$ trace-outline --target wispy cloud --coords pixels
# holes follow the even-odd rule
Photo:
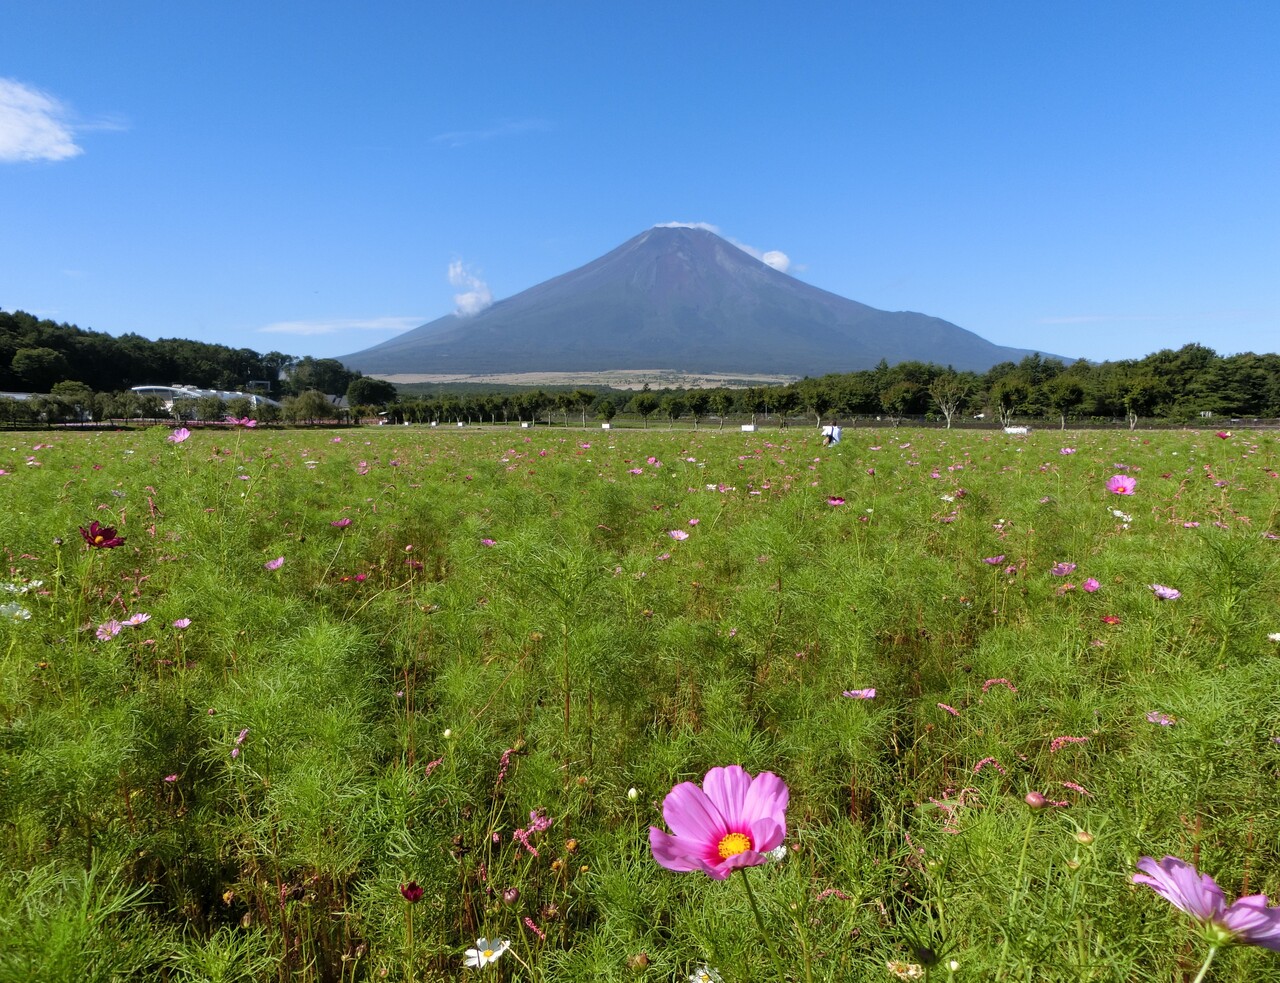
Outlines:
[[[545,132],[552,128],[549,121],[538,118],[531,118],[520,120],[505,120],[487,128],[452,131],[439,134],[432,138],[434,142],[451,148],[455,148],[496,139],[517,136],[533,132]]]
[[[733,245],[776,270],[784,273],[788,272],[792,264],[788,255],[780,250],[772,250],[764,251],[728,236],[723,237]],[[685,228],[698,229],[711,232],[717,235],[723,235],[719,227],[713,224],[705,222],[673,222],[657,223],[654,228]]]
[[[467,288],[454,296],[457,315],[467,317],[475,315],[493,304],[491,291],[485,282],[468,269],[461,260],[454,260],[448,266],[448,281],[454,288]]]
[[[1274,317],[1274,312],[1262,310],[1219,310],[1209,311],[1183,312],[1174,314],[1101,314],[1050,316],[1039,318],[1036,323],[1047,325],[1067,325],[1159,322],[1163,323],[1184,322],[1227,322],[1263,316]]]
[[[38,89],[9,78],[0,78],[0,162],[57,161],[76,156],[83,152],[75,141],[70,112],[66,106],[54,97]]]
[[[368,331],[397,333],[405,331],[425,323],[425,317],[407,317],[385,316],[383,317],[304,320],[274,322],[258,329],[259,333],[277,333],[304,336],[317,336],[332,335],[350,331]]]

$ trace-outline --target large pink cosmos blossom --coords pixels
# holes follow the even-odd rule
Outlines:
[[[1113,493],[1121,495],[1134,495],[1137,480],[1127,475],[1115,474],[1107,480],[1106,485],[1107,490]]]
[[[1160,862],[1151,857],[1142,857],[1137,865],[1141,873],[1131,876],[1132,883],[1149,886],[1176,907],[1222,936],[1221,941],[1258,945],[1273,951],[1280,951],[1280,907],[1269,906],[1266,895],[1243,896],[1228,906],[1221,888],[1211,876],[1199,874],[1193,866],[1173,856],[1165,856]]]
[[[771,772],[762,772],[754,778],[739,765],[711,768],[700,787],[688,781],[675,786],[664,799],[663,814],[672,834],[650,827],[650,845],[655,860],[663,867],[678,872],[701,871],[714,880],[725,880],[734,870],[766,863],[769,852],[780,846],[786,836],[785,811],[790,797],[787,785]]]

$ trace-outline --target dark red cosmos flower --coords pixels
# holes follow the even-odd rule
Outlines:
[[[424,894],[424,889],[415,881],[411,881],[407,884],[401,884],[399,888],[402,895],[408,903],[415,904],[420,901]]]
[[[116,535],[116,528],[102,526],[96,521],[92,521],[88,529],[80,526],[79,530],[86,543],[91,547],[101,549],[114,548],[124,544],[125,538]]]

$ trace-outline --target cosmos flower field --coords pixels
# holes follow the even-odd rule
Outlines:
[[[1280,979],[1268,902],[1235,898],[1280,894],[1280,448],[1276,432],[982,431],[850,429],[829,449],[812,429],[735,432],[553,428],[276,430],[231,426],[222,430],[3,434],[0,456],[0,980],[842,980],[1192,980],[1217,946],[1206,980]],[[706,785],[712,795],[754,795],[761,825],[710,840],[711,855],[682,832]],[[1221,894],[1187,901],[1201,874],[1213,877]]]

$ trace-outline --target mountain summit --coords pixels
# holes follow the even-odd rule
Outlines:
[[[685,227],[653,227],[592,262],[498,302],[472,316],[448,315],[340,360],[349,368],[373,375],[420,374],[480,375],[525,372],[597,372],[632,369],[664,369],[694,373],[719,373],[813,375],[873,368],[882,358],[892,364],[913,359],[981,372],[1002,361],[1017,361],[1033,352],[994,345],[955,324],[919,313],[882,311],[811,286],[771,267],[708,230]]]

